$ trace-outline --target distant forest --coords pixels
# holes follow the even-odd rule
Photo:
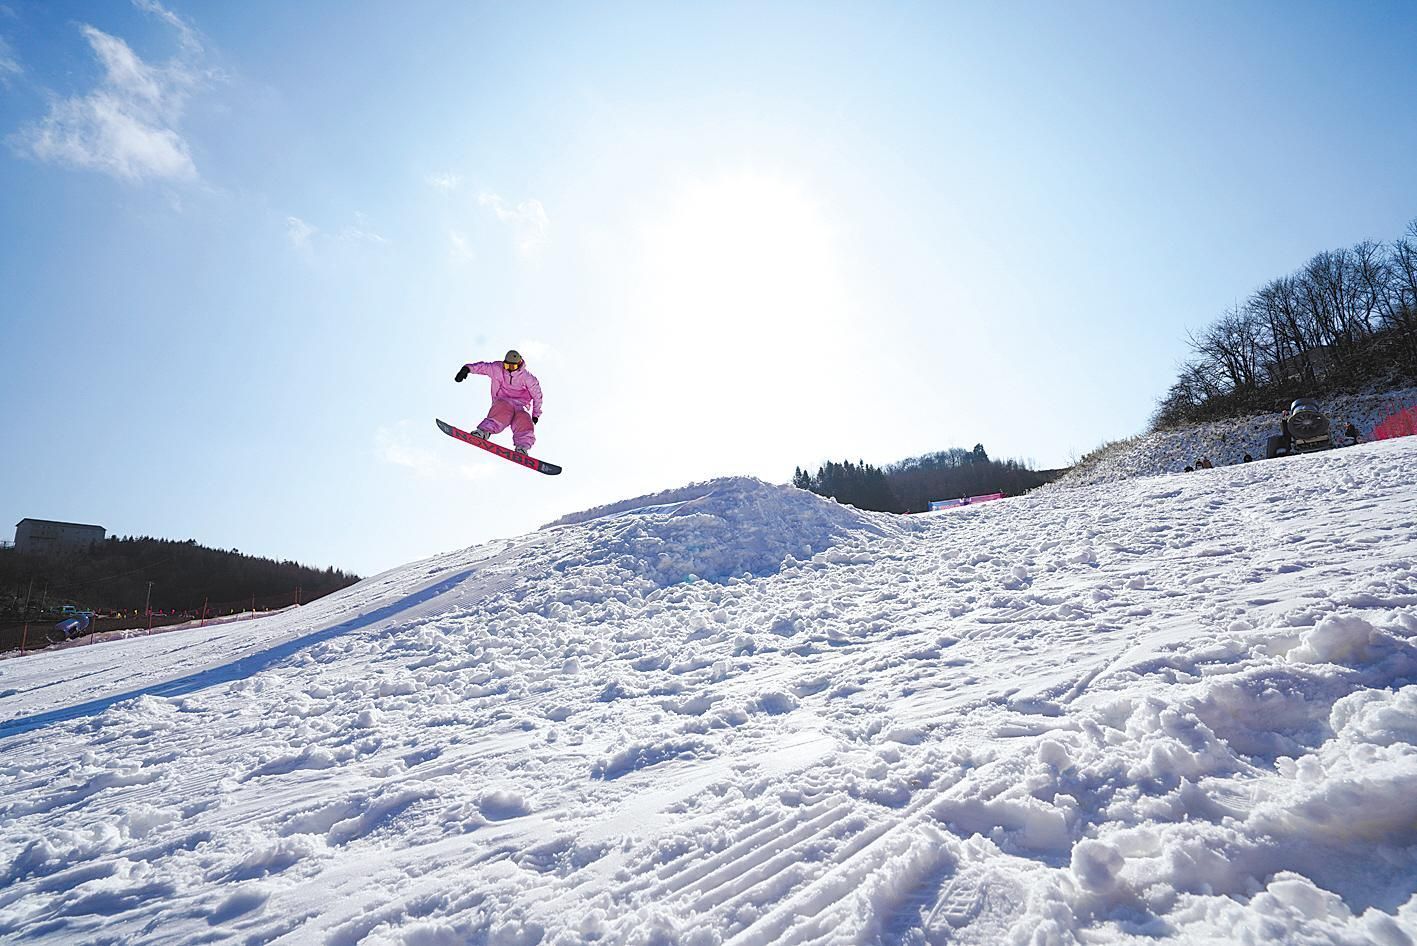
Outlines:
[[[152,581],[151,608],[156,611],[198,612],[202,607],[248,603],[254,598],[258,608],[293,603],[298,588],[301,601],[307,601],[355,583],[359,577],[331,568],[321,570],[289,561],[279,561],[200,546],[194,541],[176,541],[142,537],[114,537],[87,549],[56,557],[21,555],[12,548],[0,550],[0,615],[17,615],[55,609],[65,604],[100,612],[141,613]]]
[[[1417,220],[1413,220],[1404,236],[1387,243],[1364,241],[1350,248],[1320,252],[1295,273],[1272,280],[1189,340],[1192,357],[1182,365],[1178,378],[1158,403],[1151,422],[1152,430],[1246,413],[1279,410],[1295,398],[1417,383]]]
[[[1018,460],[992,460],[981,443],[970,450],[955,448],[905,460],[880,468],[860,461],[826,462],[814,474],[797,467],[792,480],[793,485],[865,510],[901,513],[926,512],[930,501],[1001,492],[1008,496],[1018,495],[1054,479],[1063,471],[1034,471]]]

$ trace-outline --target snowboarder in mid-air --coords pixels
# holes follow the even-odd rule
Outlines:
[[[454,380],[460,383],[473,373],[488,376],[491,382],[492,404],[484,420],[469,433],[439,419],[435,421],[445,434],[536,472],[553,476],[562,473],[561,466],[527,454],[536,440],[534,430],[542,412],[542,392],[538,380],[526,370],[524,360],[518,352],[510,350],[501,362],[479,362],[464,364],[456,374]],[[508,427],[512,427],[514,448],[510,449],[494,442],[490,438]]]
[[[460,383],[470,374],[485,375],[491,380],[492,403],[487,415],[471,433],[474,438],[486,440],[510,426],[513,432],[514,452],[525,455],[535,442],[535,426],[539,421],[542,411],[542,392],[538,379],[526,370],[524,358],[516,350],[509,350],[501,361],[467,363],[459,369],[454,380]]]

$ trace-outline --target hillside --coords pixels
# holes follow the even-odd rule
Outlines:
[[[1411,487],[1417,437],[1311,456],[1032,494],[946,513],[901,517],[863,513],[794,489],[743,479],[711,481],[589,512],[529,535],[447,553],[375,576],[298,610],[232,628],[207,628],[0,661],[0,939],[30,943],[651,944],[964,943],[1412,943],[1417,928],[1417,495]]]
[[[1257,460],[1264,457],[1266,438],[1280,431],[1281,410],[1159,430],[1105,446],[1087,456],[1060,478],[1064,486],[1094,485],[1138,477],[1178,473],[1201,457],[1208,457],[1217,467],[1238,464],[1247,452]],[[1358,428],[1364,441],[1370,440],[1374,427],[1397,409],[1417,404],[1417,387],[1362,395],[1337,395],[1319,400],[1333,423],[1336,435],[1349,420]]]
[[[31,612],[38,612],[42,601],[52,608],[65,604],[106,612],[140,613],[146,603],[158,611],[197,611],[204,605],[244,604],[254,598],[261,606],[284,606],[294,602],[297,587],[306,601],[354,583],[359,578],[333,568],[319,569],[291,561],[282,561],[199,545],[194,541],[178,541],[141,537],[112,537],[90,548],[59,557],[21,555],[13,549],[0,550],[0,622],[8,614],[18,615],[27,601]]]
[[[814,473],[799,467],[793,472],[792,485],[864,510],[900,513],[926,512],[933,501],[997,493],[1007,496],[1016,496],[1056,479],[1063,470],[1033,470],[1024,461],[991,459],[981,443],[970,450],[954,448],[905,459],[882,468],[860,461],[825,461]]]

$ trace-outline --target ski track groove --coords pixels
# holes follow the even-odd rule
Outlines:
[[[747,856],[724,866],[717,872],[695,886],[698,894],[691,907],[695,912],[708,912],[729,901],[744,897],[775,878],[786,866],[801,863],[800,855],[808,845],[826,836],[832,827],[850,813],[851,805],[838,805],[801,824],[795,829],[773,839]]]
[[[898,816],[882,818],[854,835],[831,857],[831,866],[777,904],[774,908],[726,941],[724,946],[766,946],[770,944],[796,944],[803,941],[795,934],[795,928],[809,924],[820,914],[833,908],[847,909],[848,893],[859,888],[864,877],[878,869],[891,852],[884,847],[892,838],[930,817],[929,808],[937,799],[937,792],[925,791]]]
[[[655,874],[660,882],[650,894],[654,897],[667,896],[680,890],[733,860],[739,850],[751,850],[755,839],[759,836],[768,833],[783,820],[777,811],[766,813],[733,834],[733,845],[709,858],[697,860],[699,852],[691,851],[680,855],[662,865]],[[696,858],[692,866],[685,868],[683,862]],[[789,820],[795,822],[800,821],[803,815],[799,813]]]

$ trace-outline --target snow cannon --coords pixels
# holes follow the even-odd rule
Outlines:
[[[1300,398],[1293,401],[1288,411],[1284,429],[1281,434],[1269,437],[1266,446],[1266,457],[1271,458],[1326,449],[1333,446],[1329,420],[1313,399]]]
[[[1291,452],[1300,453],[1326,449],[1332,446],[1330,422],[1314,400],[1300,398],[1294,401],[1290,406],[1289,429],[1291,441]]]
[[[59,643],[77,638],[87,631],[92,621],[92,612],[77,612],[74,617],[67,618],[57,623],[47,633],[47,637],[51,643]]]

